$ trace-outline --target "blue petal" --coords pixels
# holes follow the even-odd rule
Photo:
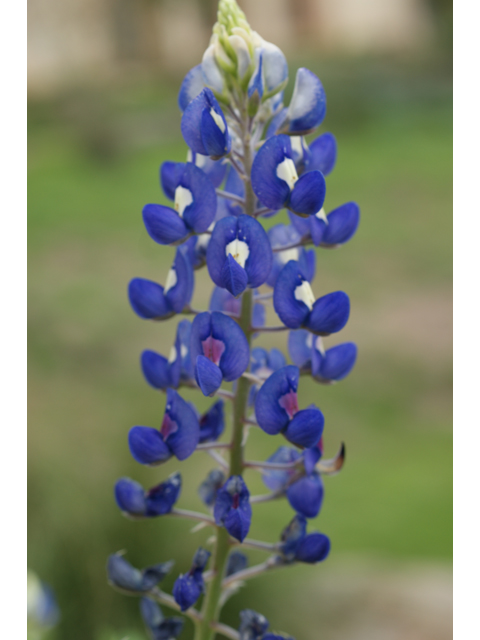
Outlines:
[[[221,285],[225,287],[234,297],[238,297],[246,289],[248,282],[248,275],[244,268],[238,264],[231,254],[225,257],[221,273]],[[207,267],[208,265],[208,256],[207,258]]]
[[[273,117],[269,125],[266,133],[265,138],[268,139],[277,134],[277,132],[285,121],[287,116],[287,108],[283,108]]]
[[[241,476],[231,476],[217,494],[214,509],[214,517],[216,522],[219,526],[223,525],[232,536],[242,542],[248,532],[250,525],[252,512],[249,500],[250,495],[246,484]]]
[[[288,482],[295,472],[293,468],[285,471],[279,470],[268,470],[263,473],[262,478],[263,482],[271,491],[276,492],[285,489]],[[300,457],[300,453],[291,447],[281,446],[274,454],[268,458],[267,462],[272,463],[290,463],[296,460]]]
[[[296,555],[296,559],[299,561],[311,564],[325,560],[330,551],[330,540],[326,535],[319,533],[313,533],[306,536],[299,545]]]
[[[245,186],[243,181],[237,171],[231,166],[229,166],[225,186],[225,192],[235,195],[241,198],[245,198]],[[242,206],[235,204],[232,200],[224,199],[226,206],[230,215],[238,216],[244,213]]]
[[[139,483],[134,481],[129,478],[122,478],[115,484],[115,497],[118,507],[124,512],[135,515],[143,515],[146,509],[145,494],[143,487]]]
[[[301,176],[296,182],[292,191],[288,204],[288,208],[299,215],[314,215],[321,210],[325,199],[326,187],[325,180],[322,174],[318,171],[309,171]]]
[[[201,124],[201,136],[203,145],[208,155],[216,159],[220,158],[229,152],[231,148],[231,142],[225,118],[224,117],[217,102],[218,108],[213,110],[217,113],[220,112],[224,129],[221,128],[214,117],[213,117],[209,108],[205,108],[202,113]]]
[[[141,355],[141,366],[143,374],[147,382],[154,388],[164,390],[170,385],[169,364],[167,359],[163,356],[151,350],[144,350]]]
[[[248,342],[240,326],[231,318],[219,312],[212,312],[211,316],[212,328],[212,335],[214,339],[221,340],[225,343],[226,348],[220,359],[219,366],[222,372],[225,381],[230,382],[239,378],[248,368],[250,355]]]
[[[292,443],[301,448],[306,448],[314,446],[318,441],[322,435],[324,424],[324,417],[321,411],[315,408],[298,411],[283,432],[284,436]]]
[[[196,380],[204,396],[213,396],[216,391],[220,388],[223,378],[220,368],[203,355],[199,355],[196,360],[195,375]]]
[[[269,368],[275,371],[287,365],[286,359],[283,353],[279,350],[275,348],[272,348],[268,357],[268,362]]]
[[[294,331],[290,331],[288,339],[288,349],[290,357],[295,365],[302,369],[307,369],[311,368],[312,345],[315,338],[311,333],[306,330],[301,329]]]
[[[264,41],[262,43],[263,63],[264,71],[265,87],[267,92],[270,93],[278,88],[288,77],[288,65],[284,54],[277,46],[272,43]]]
[[[160,172],[160,179],[161,185],[166,196],[173,201],[175,198],[175,192],[185,168],[185,164],[167,161],[161,165]]]
[[[184,171],[178,185],[190,191],[193,200],[192,203],[185,207],[183,214],[183,219],[188,229],[192,230],[196,233],[204,233],[209,227],[214,220],[217,206],[217,199],[215,189],[211,181],[202,170],[192,163],[186,163]]]
[[[162,205],[154,204],[147,204],[143,209],[142,215],[145,226],[148,233],[153,240],[158,243],[164,245],[175,243],[188,235],[189,231],[183,219],[177,213],[174,209]]]
[[[214,469],[208,474],[207,478],[203,481],[198,490],[199,495],[203,502],[208,506],[213,506],[215,501],[217,492],[223,485],[226,479],[224,473],[218,469]]]
[[[304,465],[307,475],[310,475],[314,470],[317,463],[321,457],[322,453],[320,447],[316,445],[316,446],[309,448],[304,451]]]
[[[253,315],[252,313],[253,327],[260,328],[264,326],[266,322],[266,313],[264,305],[260,303],[255,303],[253,307]]]
[[[323,500],[324,490],[322,480],[318,474],[314,473],[308,476],[305,476],[290,486],[287,490],[287,498],[292,508],[300,514],[307,518],[315,518],[319,513]]]
[[[268,237],[273,250],[274,248],[272,266],[266,284],[271,287],[275,287],[274,286],[279,274],[287,262],[293,259],[298,260],[301,254],[300,248],[288,249],[284,251],[277,251],[283,246],[287,246],[300,242],[301,236],[292,225],[278,224],[268,229]]]
[[[227,165],[220,160],[212,160],[209,156],[205,156],[201,154],[197,154],[193,152],[190,152],[192,157],[191,162],[193,163],[204,172],[212,183],[214,187],[219,187],[224,180],[227,169]]]
[[[149,598],[143,597],[140,602],[140,608],[142,617],[146,625],[149,629],[153,630],[161,624],[164,620],[164,616],[158,604]]]
[[[169,302],[165,297],[163,291],[163,287],[152,281],[141,278],[135,278],[129,283],[128,292],[129,301],[136,314],[145,319],[162,318],[170,317],[174,312]]]
[[[128,440],[130,451],[134,459],[141,464],[150,465],[159,464],[169,459],[173,454],[165,443],[159,431],[150,427],[136,426],[129,431]]]
[[[228,577],[243,570],[247,568],[248,564],[248,559],[246,555],[239,551],[232,551],[228,558],[227,565],[225,573],[225,577]]]
[[[289,365],[278,370],[269,377],[259,390],[255,402],[255,413],[258,424],[266,433],[273,435],[277,434],[287,426],[290,420],[288,413],[279,403],[282,397],[291,392],[296,393],[298,388],[299,372],[298,367]]]
[[[189,304],[193,293],[194,280],[193,269],[190,261],[183,248],[178,248],[176,252],[175,259],[173,263],[169,277],[175,283],[169,287],[168,292],[163,291],[166,299],[171,309],[177,313],[181,313],[185,306]]]
[[[291,260],[285,266],[278,276],[275,285],[273,299],[274,309],[283,323],[288,327],[292,329],[297,329],[306,321],[309,315],[310,311],[307,305],[303,301],[295,299],[295,291],[306,279],[299,268],[298,262]]]
[[[181,611],[185,611],[195,604],[202,593],[202,584],[199,584],[198,580],[192,575],[187,574],[178,577],[174,584],[172,593],[176,602],[180,607]]]
[[[181,491],[181,476],[178,472],[173,474],[164,482],[152,488],[147,492],[145,497],[147,506],[146,515],[152,517],[163,515],[170,512],[177,501]]]
[[[187,402],[173,389],[167,389],[167,397],[166,412],[169,416],[171,420],[177,424],[178,429],[167,437],[166,441],[172,452],[180,461],[189,457],[195,450],[198,444],[200,435],[199,421],[195,413]]]
[[[358,228],[360,217],[360,210],[358,206],[355,202],[349,202],[341,206],[329,213],[327,217],[328,223],[321,243],[328,246],[334,246],[343,244],[352,238]]]
[[[307,322],[307,327],[313,332],[320,335],[328,335],[340,331],[346,324],[348,320],[350,311],[350,302],[348,296],[344,292],[338,291],[326,295],[315,301],[312,311]]]
[[[180,381],[190,381],[194,375],[194,370],[191,358],[190,352],[191,332],[192,324],[189,320],[185,319],[178,324],[177,331],[177,337],[179,344],[179,348],[177,348],[177,358],[179,352],[181,360]]]
[[[107,573],[109,582],[115,586],[121,589],[133,592],[145,592],[149,591],[163,579],[172,567],[173,562],[168,562],[157,564],[140,571],[134,567],[119,554],[113,554],[109,556],[107,563]]]
[[[300,134],[305,134],[321,124],[325,116],[326,110],[326,96],[322,85],[317,76],[306,68],[300,68],[297,72],[293,95],[288,110],[289,132]]]
[[[314,378],[323,381],[339,381],[346,377],[352,369],[355,363],[357,355],[357,346],[353,343],[343,343],[327,350],[324,356],[317,352],[318,355],[312,359],[312,374]]]
[[[263,205],[273,209],[281,209],[286,203],[290,194],[289,184],[277,176],[277,166],[287,158],[293,159],[290,140],[288,136],[282,135],[272,137],[265,142],[259,150],[252,165],[251,180],[252,187],[255,194]]]
[[[203,75],[202,64],[199,64],[191,69],[187,74],[182,82],[178,97],[178,104],[181,111],[185,111],[189,103],[201,92],[205,85]]]
[[[209,305],[209,309],[212,311],[226,312],[235,315],[239,315],[241,310],[241,298],[236,298],[227,290],[221,287],[215,286],[213,290]]]
[[[310,152],[306,167],[308,171],[315,170],[321,171],[324,176],[328,175],[334,168],[336,162],[337,152],[337,147],[336,140],[333,134],[327,132],[315,139],[309,146],[309,152]]]
[[[224,525],[229,534],[238,541],[242,542],[248,534],[251,522],[251,508],[249,504],[249,508],[237,509],[233,509],[228,513],[223,522]]]
[[[239,628],[240,636],[240,640],[259,640],[266,630],[268,629],[269,623],[266,617],[252,610],[248,609],[240,612],[241,623]]]
[[[208,412],[204,414],[200,420],[200,443],[215,441],[221,436],[225,428],[224,409],[224,404],[223,400],[219,400],[210,408]]]
[[[213,93],[209,88],[204,88],[196,98],[189,103],[182,117],[181,128],[184,139],[190,148],[196,153],[217,158],[229,152],[231,147],[231,141],[226,121],[222,111]],[[218,125],[216,119],[212,116],[211,111],[216,114],[216,118],[220,118],[223,123],[222,128]]]
[[[318,213],[309,217],[308,221],[310,225],[310,235],[315,246],[319,246],[323,242],[328,226],[324,218],[324,213],[322,209]]]
[[[306,218],[300,217],[292,212],[290,211],[288,212],[290,220],[293,226],[301,237],[305,237],[310,235],[310,221],[312,220],[312,216]]]
[[[256,67],[254,72],[250,80],[248,87],[248,97],[251,99],[254,94],[256,93],[259,100],[263,97],[264,90],[263,75],[263,54],[262,50],[257,49],[255,53],[256,55]]]

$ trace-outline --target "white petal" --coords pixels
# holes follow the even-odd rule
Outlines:
[[[283,265],[287,264],[290,260],[298,261],[299,257],[299,248],[293,248],[282,251],[281,251],[277,254],[280,261]]]
[[[298,178],[298,175],[293,160],[289,158],[285,158],[282,162],[277,165],[276,176],[287,183],[291,191],[294,185]]]
[[[168,273],[163,292],[165,296],[171,288],[172,289],[177,283],[177,276],[175,268],[172,267]]]
[[[221,131],[223,133],[225,133],[225,128],[226,130],[225,124],[222,117],[218,114],[216,112],[212,107],[210,110],[210,114],[214,121]]]
[[[311,111],[316,105],[318,98],[318,79],[315,77],[312,78],[313,74],[305,69],[299,69],[297,72],[294,90],[287,114],[289,120],[295,120],[303,117]]]
[[[251,62],[249,50],[245,40],[242,36],[238,35],[229,36],[229,41],[235,51],[237,55],[237,65],[238,75],[241,80],[244,77],[249,67]]]
[[[174,363],[177,358],[177,352],[175,346],[171,346],[173,347],[171,348],[168,360],[169,363]]]
[[[315,215],[315,217],[323,221],[327,224],[328,224],[328,220],[324,209],[323,206]]]
[[[304,280],[301,285],[297,286],[294,292],[294,296],[296,300],[304,302],[311,312],[315,301],[315,297],[308,281]]]
[[[236,238],[226,246],[226,256],[231,255],[240,266],[244,268],[249,255],[249,248],[247,243]]]
[[[205,83],[214,90],[221,94],[223,90],[224,84],[222,75],[215,60],[215,45],[210,45],[205,52],[202,61],[202,70]]]
[[[193,199],[192,194],[189,189],[187,189],[179,185],[175,191],[175,203],[174,205],[175,209],[181,218],[183,218],[183,214],[186,207],[193,203]]]

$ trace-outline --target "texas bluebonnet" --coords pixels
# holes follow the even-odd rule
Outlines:
[[[234,0],[220,0],[217,22],[201,63],[188,72],[178,93],[182,135],[187,146],[185,162],[163,162],[158,176],[168,204],[147,204],[142,211],[147,234],[159,245],[171,245],[172,266],[161,283],[140,276],[131,280],[127,291],[133,311],[143,319],[158,321],[182,314],[192,317],[179,319],[175,338],[168,355],[159,353],[155,345],[147,345],[140,358],[142,372],[149,386],[166,394],[165,411],[157,426],[134,426],[127,436],[131,454],[138,463],[154,467],[174,458],[181,461],[202,450],[217,462],[197,489],[205,510],[201,513],[178,508],[182,480],[178,472],[159,480],[150,490],[130,478],[121,478],[115,485],[115,498],[120,509],[128,518],[185,517],[215,530],[212,553],[199,547],[190,568],[176,578],[172,597],[158,587],[172,563],[161,563],[143,570],[136,569],[119,553],[108,560],[108,578],[116,588],[141,596],[141,613],[151,637],[158,640],[178,637],[183,627],[179,618],[165,618],[159,604],[184,613],[195,623],[195,640],[212,640],[217,634],[236,640],[277,640],[288,637],[271,631],[267,618],[250,608],[241,612],[238,631],[218,622],[222,605],[244,581],[265,571],[299,562],[313,564],[326,560],[331,542],[323,532],[307,532],[307,522],[320,514],[324,497],[324,476],[339,472],[345,459],[344,444],[331,460],[323,456],[324,415],[318,406],[303,403],[301,378],[308,375],[321,384],[332,384],[348,376],[355,363],[358,348],[351,342],[323,346],[323,338],[341,331],[350,317],[350,299],[344,291],[317,291],[313,284],[316,268],[315,248],[336,248],[350,240],[358,229],[360,207],[352,201],[325,212],[326,179],[336,166],[337,144],[334,135],[324,131],[310,142],[305,138],[323,122],[327,104],[323,85],[312,71],[298,69],[290,105],[283,105],[283,93],[288,81],[288,63],[280,49],[254,32]],[[272,544],[247,537],[258,504],[285,497],[293,511],[293,518]],[[245,447],[252,426],[271,437],[283,435],[266,461],[246,460]],[[196,270],[206,269],[214,285],[207,309],[197,310],[192,305]],[[283,350],[253,344],[261,335],[282,331],[288,336],[288,361]],[[245,472],[260,472],[269,493],[251,496]],[[214,398],[202,415],[183,395],[185,390]],[[251,548],[271,553],[265,562],[251,567],[243,550]],[[266,326],[267,307],[279,317],[280,324]],[[264,222],[279,213],[279,221],[264,228]]]

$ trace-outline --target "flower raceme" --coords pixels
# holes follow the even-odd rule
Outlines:
[[[251,608],[241,612],[238,632],[218,622],[221,606],[240,584],[264,571],[298,562],[314,564],[325,560],[330,550],[330,538],[319,532],[307,533],[307,520],[318,516],[325,496],[324,476],[340,471],[345,457],[343,444],[335,459],[323,459],[324,414],[316,405],[301,405],[300,376],[308,376],[327,385],[345,379],[356,364],[357,350],[355,343],[323,344],[322,338],[341,331],[349,319],[350,302],[346,292],[338,291],[315,298],[312,287],[316,271],[315,247],[339,248],[352,239],[359,225],[360,209],[351,201],[325,213],[326,178],[336,166],[337,144],[333,133],[323,131],[309,144],[305,138],[325,120],[326,96],[320,79],[304,67],[298,70],[290,104],[284,105],[284,90],[288,81],[288,64],[281,50],[252,30],[235,0],[220,0],[217,22],[201,62],[187,73],[179,91],[180,127],[186,145],[184,162],[162,162],[158,178],[168,204],[146,204],[142,214],[146,232],[172,264],[163,284],[138,276],[129,283],[128,296],[132,309],[141,319],[162,321],[181,314],[192,317],[179,319],[170,351],[158,352],[161,342],[141,352],[140,368],[149,387],[166,394],[165,411],[159,427],[133,426],[127,438],[133,460],[149,467],[187,459],[197,451],[209,454],[215,463],[197,489],[203,512],[187,511],[179,507],[183,479],[177,471],[147,489],[131,478],[120,478],[115,485],[115,501],[123,514],[135,520],[167,515],[197,520],[195,531],[207,526],[215,529],[213,552],[198,548],[189,570],[176,578],[172,597],[157,587],[173,564],[167,562],[139,571],[117,553],[108,558],[107,578],[118,589],[141,597],[140,610],[149,635],[156,640],[178,638],[184,621],[177,617],[166,618],[159,604],[182,612],[196,624],[195,640],[211,640],[212,633],[245,640],[294,640],[270,630],[269,621]],[[284,497],[295,514],[276,544],[247,538],[255,512],[263,502]],[[252,425],[268,437],[283,436],[288,444],[279,448],[277,439],[265,461],[245,460],[245,445]],[[259,472],[270,494],[250,496],[245,474]],[[193,305],[195,274],[202,270],[212,281],[211,295],[203,288],[197,291],[199,311]],[[289,365],[281,343],[267,349],[256,342],[266,333],[288,339]],[[242,549],[251,547],[272,553],[264,563],[252,567]],[[214,401],[198,410],[189,394],[197,393]],[[281,322],[268,326],[267,317],[275,312]],[[204,572],[212,553],[211,570]],[[264,219],[279,215],[274,224]]]

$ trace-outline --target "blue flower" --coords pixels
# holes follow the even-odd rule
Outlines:
[[[199,495],[201,499],[208,507],[212,507],[215,501],[217,492],[224,484],[226,479],[224,473],[218,469],[214,469],[208,474],[207,478],[203,481],[198,490]]]
[[[257,347],[251,350],[251,372],[263,380],[265,380],[275,371],[286,365],[286,360],[284,355],[280,350],[273,348],[268,352],[265,348]],[[249,405],[252,406],[254,404],[256,395],[260,386],[259,384],[253,384],[250,389],[249,398]]]
[[[201,63],[191,69],[186,75],[181,85],[178,97],[178,104],[181,111],[184,112],[187,107],[193,99],[197,97],[205,87],[205,85]]]
[[[211,89],[206,87],[187,106],[182,117],[181,128],[184,139],[193,152],[217,159],[229,153],[231,148],[231,140],[226,120],[220,107]]]
[[[224,526],[230,535],[241,542],[242,542],[247,535],[251,524],[252,510],[249,500],[250,494],[242,476],[231,476],[224,485],[217,493],[214,508],[214,517],[217,525]]]
[[[187,155],[188,161],[193,163],[205,173],[212,183],[214,187],[218,188],[224,180],[227,170],[228,165],[223,160],[214,160],[208,156],[193,152],[189,150]]]
[[[140,609],[142,617],[146,626],[150,632],[153,640],[172,640],[178,637],[183,630],[184,620],[178,617],[173,617],[165,618],[160,608],[156,602],[146,597],[142,597],[140,601]]]
[[[190,571],[186,574],[179,576],[174,584],[173,591],[173,595],[176,602],[180,607],[183,612],[189,609],[198,599],[204,590],[204,582],[202,574],[205,568],[211,553],[200,547],[195,554]]]
[[[154,241],[163,245],[178,243],[185,239],[192,233],[201,234],[208,230],[215,217],[217,204],[215,189],[211,181],[204,172],[193,163],[187,162],[181,172],[177,166],[173,168],[168,165],[162,168],[162,184],[168,197],[173,195],[174,203],[174,208],[156,204],[147,204],[143,209],[142,215],[147,232]]]
[[[313,564],[325,560],[329,553],[330,549],[330,539],[325,535],[317,532],[309,534],[306,533],[307,526],[307,522],[304,516],[297,514],[285,529],[282,534],[281,539],[282,543],[281,550],[281,556],[284,562],[288,563],[298,561]]]
[[[325,92],[321,83],[317,76],[312,72],[305,68],[300,68],[297,72],[294,90],[287,113],[286,121],[281,130],[298,135],[304,135],[310,132],[321,124],[325,116],[326,110],[326,99]]]
[[[225,578],[239,572],[247,568],[248,564],[248,559],[246,555],[239,551],[234,551],[230,553],[228,559],[225,574]]]
[[[287,470],[270,469],[263,472],[262,479],[265,485],[273,492],[277,492],[284,491],[290,482],[298,473],[298,468],[293,468],[293,467]],[[282,446],[269,457],[267,462],[274,463],[288,464],[298,460],[301,456],[300,452],[297,450],[287,446]]]
[[[326,215],[322,208],[315,216],[311,216],[307,219],[301,219],[296,216],[290,216],[293,225],[301,236],[305,238],[310,238],[316,246],[321,246],[327,248],[336,248],[348,242],[355,234],[359,225],[360,215],[360,210],[358,206],[355,202],[350,202],[342,205]]]
[[[248,86],[248,97],[255,100],[256,105],[259,105],[264,93],[263,64],[263,52],[260,48],[255,51],[255,60],[256,60],[254,73],[253,73]]]
[[[322,505],[324,493],[323,483],[320,476],[317,472],[313,472],[309,475],[303,476],[288,487],[286,491],[287,498],[292,508],[298,513],[307,518],[315,518],[320,511]]]
[[[326,132],[318,137],[309,144],[306,156],[305,167],[307,171],[318,170],[325,176],[331,173],[335,166],[337,154],[337,147],[336,140],[333,134]]]
[[[294,329],[305,327],[315,334],[326,335],[340,331],[348,321],[350,310],[349,298],[345,293],[340,291],[328,294],[316,300],[314,296],[310,285],[298,262],[292,260],[287,263],[277,278],[274,290],[273,301],[275,310],[281,320],[287,327]]]
[[[262,285],[268,277],[272,262],[272,252],[268,237],[261,224],[252,217],[245,215],[225,217],[216,223],[207,250],[207,265],[210,277],[219,286],[225,288],[235,297],[241,294],[247,286],[253,288]]]
[[[242,296],[236,297],[224,288],[215,286],[210,300],[209,309],[213,311],[223,312],[235,316],[239,317],[241,312]],[[254,326],[258,328],[263,327],[265,324],[266,315],[264,305],[260,303],[254,303],[253,307],[252,320]]]
[[[317,443],[321,436],[324,424],[324,418],[322,412],[317,407],[311,407],[299,411],[297,396],[297,392],[299,377],[299,369],[291,364],[278,370],[269,377],[259,390],[255,402],[255,416],[260,427],[267,433],[271,435],[282,433],[287,440],[299,447],[306,448],[313,446]]]
[[[298,215],[315,215],[322,207],[324,202],[326,189],[324,176],[318,171],[310,171],[305,173],[299,178],[296,169],[290,139],[287,135],[277,135],[267,140],[259,150],[253,162],[251,180],[253,190],[262,204],[270,209],[275,210],[286,207]]]
[[[222,434],[225,427],[224,408],[224,404],[223,400],[218,400],[200,419],[200,443],[216,441]]]
[[[129,282],[128,293],[130,303],[136,314],[145,319],[166,319],[177,313],[181,313],[190,302],[193,293],[194,281],[193,269],[190,261],[180,247],[176,252],[175,260],[167,276],[165,287],[147,279],[135,278]]]
[[[355,364],[357,355],[357,346],[350,342],[337,345],[327,350],[324,349],[321,338],[313,335],[306,330],[290,331],[288,342],[289,353],[292,360],[302,371],[310,373],[316,381],[327,384],[341,380],[349,374]]]
[[[115,486],[115,498],[118,505],[124,514],[137,518],[140,517],[154,517],[165,514],[170,512],[179,497],[181,489],[181,476],[178,472],[173,474],[164,482],[146,491],[143,488],[139,483],[128,478],[122,478],[118,480]]]
[[[234,320],[219,312],[204,312],[197,315],[192,324],[191,341],[191,357],[195,367],[195,376],[202,393],[207,396],[214,394],[221,384],[222,380],[229,382],[238,379],[247,368],[249,361],[249,349],[248,342],[241,328]]]
[[[167,574],[173,566],[173,562],[171,561],[154,565],[141,570],[135,568],[118,553],[109,556],[107,563],[107,575],[109,583],[113,586],[123,591],[131,593],[146,593],[155,587]]]
[[[248,609],[240,612],[240,619],[241,621],[239,629],[240,636],[240,640],[259,640],[267,630],[269,625],[267,618],[253,610]]]
[[[137,462],[148,465],[157,465],[163,463],[173,455],[182,460],[188,458],[194,451],[199,441],[200,433],[199,422],[195,413],[186,401],[173,389],[167,389],[167,401],[164,416],[160,430],[148,427],[136,426],[131,429],[128,436],[130,451]]]
[[[280,251],[277,250],[283,246],[287,247],[293,244],[299,243],[301,237],[295,227],[290,225],[278,224],[268,230],[268,235],[273,251],[273,260],[271,270],[266,282],[267,286],[274,287],[279,274],[283,268],[290,260],[298,261],[300,269],[310,283],[315,276],[316,256],[314,250],[307,250],[303,247],[296,247]]]

